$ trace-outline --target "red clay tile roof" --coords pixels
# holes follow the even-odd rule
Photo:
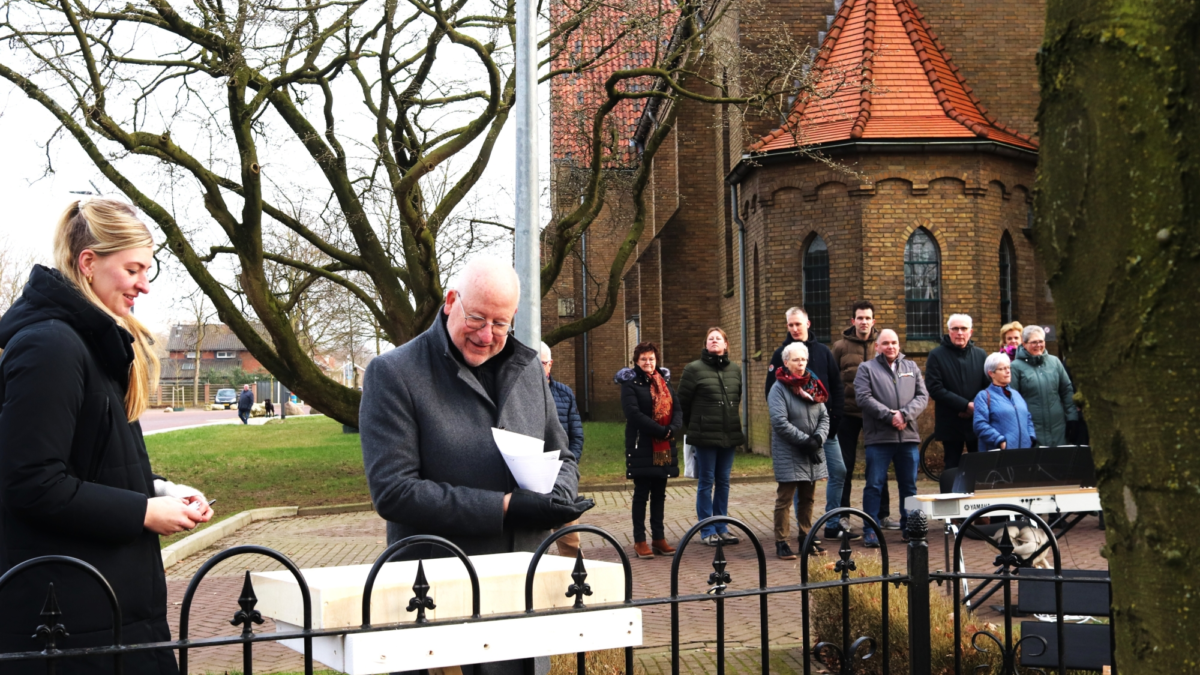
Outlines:
[[[674,25],[671,0],[650,1],[631,0],[625,3],[605,3],[586,19],[580,27],[555,43],[560,50],[552,63],[552,69],[569,69],[586,60],[595,58],[599,50],[608,50],[583,72],[560,75],[551,79],[551,143],[552,161],[587,166],[591,160],[591,137],[594,114],[607,99],[603,84],[614,71],[653,65],[660,57],[656,50],[666,46],[653,38],[657,34],[669,39]],[[606,118],[605,141],[612,144],[612,155],[606,165],[610,168],[636,166],[639,156],[630,143],[648,98],[621,100]],[[551,4],[551,19],[557,26],[575,14],[576,10],[560,0]],[[626,80],[620,89],[628,91],[646,91],[655,84],[653,76]]]
[[[750,147],[754,153],[851,140],[982,138],[1036,151],[1037,141],[997,122],[976,97],[912,0],[845,0],[832,23],[813,67],[818,79],[815,88],[799,98],[785,124]]]

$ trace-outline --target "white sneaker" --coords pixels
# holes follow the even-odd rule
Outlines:
[[[888,530],[900,530],[900,525],[899,521],[895,520],[890,517],[885,517],[881,523],[881,528]]]

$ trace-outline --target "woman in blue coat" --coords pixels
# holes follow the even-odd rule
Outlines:
[[[996,352],[987,357],[983,368],[993,383],[975,396],[973,426],[978,439],[979,451],[983,452],[994,449],[1027,448],[1038,444],[1031,415],[1027,404],[1022,395],[1009,386],[1012,379],[1012,367],[1009,357],[1004,352]]]

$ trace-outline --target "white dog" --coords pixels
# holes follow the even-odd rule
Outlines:
[[[1005,528],[1014,546],[1013,553],[1017,555],[1023,560],[1027,559],[1036,551],[1049,542],[1049,537],[1039,527],[1027,524],[1010,524],[993,534],[992,538],[997,542],[1001,541]],[[1031,566],[1035,568],[1048,569],[1052,566],[1047,558],[1051,552],[1049,546],[1031,561]]]

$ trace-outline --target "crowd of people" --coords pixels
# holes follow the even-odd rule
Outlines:
[[[126,643],[170,640],[159,537],[194,528],[214,515],[203,493],[153,474],[138,421],[159,375],[150,332],[131,314],[137,297],[148,292],[154,247],[153,235],[130,205],[104,198],[70,204],[56,227],[54,269],[36,266],[21,296],[0,322],[0,574],[38,555],[66,555],[88,562],[107,579],[123,611],[121,631]],[[575,524],[595,503],[577,493],[584,441],[578,406],[570,389],[552,378],[552,351],[543,343],[539,352],[510,337],[521,285],[509,262],[480,257],[468,263],[447,291],[442,309],[426,332],[372,361],[366,372],[359,416],[364,467],[375,510],[386,521],[389,545],[412,535],[438,535],[470,555],[534,550],[551,532]],[[1005,324],[997,351],[989,355],[974,344],[971,316],[953,314],[941,343],[929,353],[924,372],[901,352],[896,331],[876,328],[873,304],[864,300],[852,306],[851,324],[831,348],[814,339],[806,312],[797,306],[785,312],[787,336],[770,360],[765,385],[776,491],[774,530],[777,556],[791,560],[791,513],[795,512],[802,555],[820,551],[821,538],[847,536],[877,548],[880,533],[874,526],[856,534],[847,519],[826,518],[825,530],[810,537],[819,481],[825,481],[825,512],[850,504],[851,480],[861,433],[867,466],[862,508],[882,529],[905,527],[904,498],[915,494],[920,416],[931,398],[936,404],[935,430],[952,468],[963,452],[1087,442],[1068,375],[1060,361],[1048,353],[1042,327]],[[721,327],[711,327],[698,358],[687,365],[675,386],[657,345],[644,341],[633,349],[631,366],[616,373],[626,424],[626,474],[633,482],[632,519],[636,555],[647,558],[676,552],[663,527],[667,481],[680,475],[680,450],[695,457],[697,521],[728,515],[731,473],[737,448],[747,443],[740,413],[746,376],[729,355],[729,338]],[[57,601],[77,621],[62,648],[105,646],[110,638],[107,598],[74,570],[46,565],[9,589],[0,623],[0,653],[29,647],[28,617],[37,615],[50,580],[65,581],[74,590]],[[561,467],[548,494],[520,488],[492,440],[496,427],[537,438],[560,455]],[[125,672],[174,675],[179,671],[170,649],[127,654]],[[549,672],[547,658],[478,665],[481,675]],[[740,538],[723,523],[705,524],[699,536],[706,545],[737,545]],[[110,672],[106,658],[93,656],[61,664],[60,672]],[[397,553],[408,559],[450,556],[440,545],[423,543]],[[898,521],[889,512],[888,470],[894,465],[898,488]],[[579,537],[569,530],[557,539],[560,554],[579,555]],[[38,663],[30,660],[5,672],[34,672]],[[240,414],[253,399],[247,387],[239,402]]]
[[[943,449],[945,466],[955,469],[964,453],[1086,442],[1086,428],[1080,424],[1070,380],[1060,360],[1047,353],[1044,329],[1015,322],[1002,326],[997,350],[990,354],[973,342],[973,318],[965,314],[950,315],[942,341],[927,355],[924,371],[901,351],[896,331],[876,328],[873,303],[861,300],[852,306],[851,324],[830,348],[811,336],[806,310],[795,306],[785,313],[787,336],[770,360],[765,386],[770,425],[770,454],[777,487],[774,508],[774,534],[777,557],[789,560],[798,557],[791,544],[792,513],[797,521],[799,551],[810,555],[823,551],[822,540],[845,536],[870,548],[878,547],[880,532],[872,526],[855,533],[848,518],[829,518],[804,550],[814,519],[818,483],[826,480],[824,513],[850,505],[851,481],[861,435],[866,454],[862,507],[882,529],[906,529],[905,498],[915,495],[921,437],[917,422],[931,400],[935,403],[934,434]],[[744,378],[740,366],[729,359],[729,340],[720,326],[708,329],[700,358],[685,366],[676,394],[657,345],[644,341],[633,349],[633,363],[616,374],[625,415],[627,476],[634,484],[632,512],[635,554],[646,559],[675,551],[665,536],[663,517],[667,480],[678,476],[681,444],[696,457],[696,521],[728,514],[730,477],[736,448],[746,442],[740,412]],[[721,522],[702,527],[700,540],[709,546],[738,544],[740,539]],[[888,472],[895,472],[898,518],[891,517]],[[644,525],[649,502],[650,539]]]

